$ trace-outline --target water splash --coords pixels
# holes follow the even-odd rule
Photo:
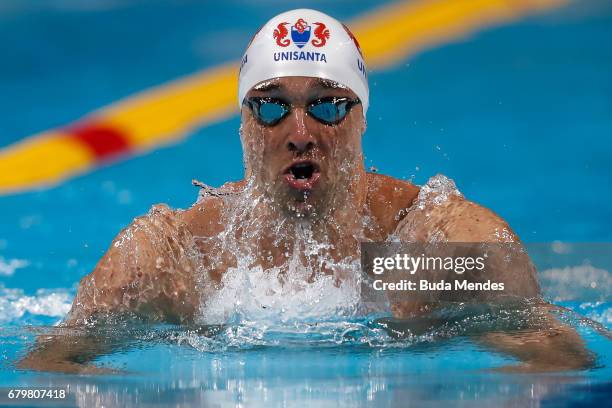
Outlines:
[[[211,251],[214,264],[222,264],[227,253],[232,253],[235,264],[225,269],[220,284],[214,285],[205,280],[201,282],[207,294],[202,303],[199,320],[208,324],[230,322],[272,322],[284,324],[289,322],[327,319],[354,316],[359,308],[361,272],[357,238],[351,255],[332,255],[339,249],[327,232],[334,232],[333,226],[316,237],[311,224],[280,217],[269,217],[268,210],[270,206],[265,197],[254,197],[247,194],[241,197],[231,196],[224,197],[227,207],[223,217],[224,230],[210,241],[215,249]]]
[[[30,265],[29,261],[21,259],[13,259],[7,260],[0,256],[0,276],[12,276],[18,268],[19,269],[24,268]]]
[[[59,318],[65,316],[70,308],[72,297],[68,291],[64,289],[51,290],[47,289],[39,289],[35,295],[25,295],[22,289],[11,289],[0,286],[0,323],[7,323],[24,319],[26,314],[34,316],[55,317]]]
[[[224,275],[220,289],[203,303],[201,319],[208,323],[221,323],[229,321],[252,321],[285,323],[295,321],[348,317],[354,315],[361,299],[358,281],[344,281],[338,284],[332,275],[319,275],[311,282],[307,282],[312,272],[304,269],[292,273],[293,279],[284,282],[283,271],[279,268],[264,270],[260,265],[251,269],[241,268],[230,268]]]
[[[431,205],[436,206],[448,201],[452,196],[463,197],[463,196],[456,186],[453,180],[441,174],[437,174],[429,179],[425,185],[421,186],[419,194],[413,204],[413,207],[422,210]]]
[[[539,277],[544,293],[555,302],[570,301],[584,299],[588,299],[592,301],[605,301],[611,298],[612,294],[612,275],[607,269],[597,268],[588,264],[574,266],[569,266],[561,268],[552,268],[539,272]]]

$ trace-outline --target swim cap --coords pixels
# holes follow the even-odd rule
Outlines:
[[[368,108],[369,96],[366,67],[357,40],[343,24],[326,14],[310,9],[297,9],[277,15],[267,22],[253,37],[242,59],[240,68],[238,97],[240,107],[247,92],[257,83],[277,77],[302,76],[321,78],[334,81],[351,89],[361,99],[364,117]]]

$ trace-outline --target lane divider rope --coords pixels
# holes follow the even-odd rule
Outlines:
[[[101,163],[107,163],[134,154],[141,154],[167,144],[179,141],[195,129],[227,118],[236,113],[237,74],[238,62],[209,69],[170,82],[119,101],[92,113],[68,126],[33,135],[0,150],[0,195],[50,186],[93,169]],[[517,19],[526,15],[562,6],[568,0],[416,0],[394,3],[368,13],[348,24],[358,39],[370,70],[385,69],[422,50],[460,38],[485,27]]]

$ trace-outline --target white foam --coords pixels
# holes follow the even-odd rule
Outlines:
[[[0,276],[12,276],[15,272],[18,269],[27,267],[30,263],[26,260],[20,259],[13,259],[7,260],[0,256]]]
[[[596,311],[593,311],[586,313],[586,316],[591,319],[609,327],[612,323],[612,308],[606,308],[606,309],[600,312]]]
[[[416,208],[423,210],[430,205],[439,205],[447,201],[452,195],[462,197],[462,195],[456,186],[453,180],[441,174],[437,174],[429,179],[425,185],[421,186],[419,193],[413,205]]]
[[[585,302],[579,305],[580,313],[593,320],[605,325],[609,325],[612,324],[612,307],[605,307],[605,303],[602,301],[595,302]]]
[[[5,323],[20,319],[27,313],[33,315],[53,317],[62,317],[66,315],[70,309],[72,297],[66,289],[56,289],[52,290],[46,289],[39,289],[34,296],[25,295],[22,289],[17,289],[5,288],[0,286],[0,322]]]
[[[556,302],[562,301],[583,300],[597,301],[609,299],[612,292],[612,275],[609,271],[586,264],[584,265],[560,268],[553,268],[542,271],[539,274],[540,281],[545,295]]]
[[[251,269],[245,268],[230,268],[224,275],[221,288],[204,301],[201,311],[201,320],[208,324],[242,321],[274,322],[274,324],[300,321],[336,319],[354,315],[360,300],[360,287],[357,280],[345,280],[340,283],[331,275],[319,275],[311,282],[307,282],[307,276],[301,277],[294,276],[288,281],[282,282],[283,278],[280,274],[280,270],[274,268],[266,271],[259,266]]]
[[[559,254],[566,254],[571,253],[572,249],[571,245],[560,241],[555,241],[551,244],[551,248],[554,253]]]

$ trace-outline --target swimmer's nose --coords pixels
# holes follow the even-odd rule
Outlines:
[[[305,122],[305,112],[301,112],[301,109],[296,109],[292,114],[290,120],[293,122],[291,128],[290,133],[287,139],[287,147],[289,151],[302,154],[312,150],[315,146],[315,140],[313,136],[306,127]]]
[[[289,151],[300,153],[304,153],[309,151],[313,149],[314,148],[314,144],[312,141],[308,140],[300,140],[301,138],[296,137],[289,141],[287,146]]]

